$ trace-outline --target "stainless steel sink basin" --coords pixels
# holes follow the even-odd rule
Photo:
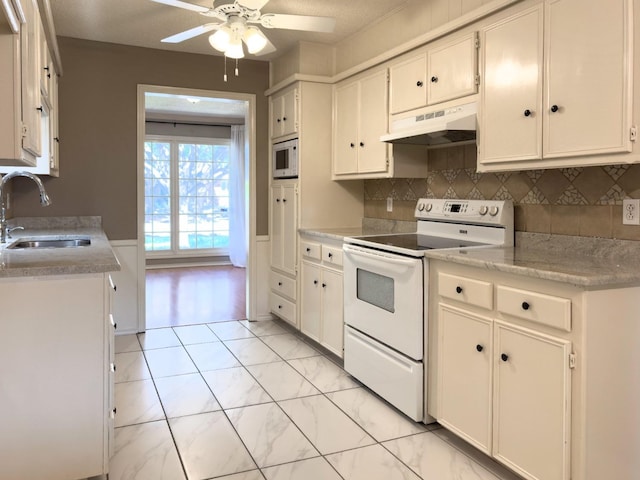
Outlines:
[[[90,238],[50,238],[48,239],[31,239],[19,240],[7,246],[7,249],[31,249],[54,248],[68,248],[88,246],[92,244]]]

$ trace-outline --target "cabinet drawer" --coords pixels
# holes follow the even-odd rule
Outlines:
[[[295,301],[296,299],[296,282],[295,280],[280,274],[272,271],[270,279],[270,286],[272,290],[280,295],[287,297]]]
[[[501,313],[513,316],[549,326],[569,332],[571,329],[571,300],[530,291],[517,289],[501,285],[497,286],[497,310]]]
[[[492,283],[461,276],[439,273],[438,278],[438,292],[440,296],[483,308],[491,310],[493,307],[493,287]]]
[[[292,324],[297,326],[296,313],[296,304],[280,296],[273,292],[270,292],[270,308],[272,313]]]
[[[319,260],[321,260],[321,245],[318,243],[302,241],[301,244],[301,252],[304,257]]]
[[[322,259],[324,263],[337,266],[343,266],[343,253],[341,248],[327,246],[323,244],[322,249]]]

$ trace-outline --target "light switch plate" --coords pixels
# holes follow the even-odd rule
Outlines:
[[[630,225],[640,225],[640,199],[623,199],[623,224]]]

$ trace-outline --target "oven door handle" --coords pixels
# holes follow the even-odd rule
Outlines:
[[[416,266],[416,264],[421,261],[416,258],[405,258],[399,255],[388,253],[363,249],[352,245],[344,244],[343,249],[344,253],[349,257],[358,257],[369,264],[378,266],[387,269],[391,266],[399,267],[403,270]]]

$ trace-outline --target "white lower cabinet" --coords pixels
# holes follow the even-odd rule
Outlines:
[[[302,296],[301,319],[301,331],[330,350],[341,358],[343,354],[343,277],[341,272],[334,271],[309,262],[302,261]]]
[[[552,480],[570,479],[570,429],[571,381],[570,364],[571,342],[497,321],[494,325],[494,409],[493,456],[527,479]]]
[[[322,345],[340,357],[343,357],[343,291],[342,250],[336,246],[306,241],[301,241],[301,301],[300,324],[301,332]]]
[[[572,342],[567,330],[561,327],[567,325],[566,313],[571,311],[571,299],[492,281],[478,272],[470,275],[440,270],[437,274],[437,421],[482,451],[498,460],[526,479],[535,480],[570,480]],[[557,335],[549,334],[550,326],[557,328]],[[562,309],[549,309],[556,305],[563,305]]]
[[[107,474],[113,441],[113,325],[111,313],[110,288],[107,274],[77,275],[0,279],[0,304],[2,308],[2,320],[0,324],[0,406],[2,429],[0,437],[0,479],[42,480],[68,480]]]
[[[640,376],[637,359],[640,343],[637,300],[640,296],[640,285],[599,285],[581,286],[537,277],[503,272],[491,267],[483,268],[430,258],[428,335],[424,340],[428,346],[427,412],[445,427],[527,480],[599,480],[604,478],[631,479],[640,471],[640,431],[637,420],[640,401]]]
[[[492,376],[492,320],[460,309],[441,304],[439,319],[439,343],[438,398],[439,410],[438,421],[487,454],[491,454]]]

